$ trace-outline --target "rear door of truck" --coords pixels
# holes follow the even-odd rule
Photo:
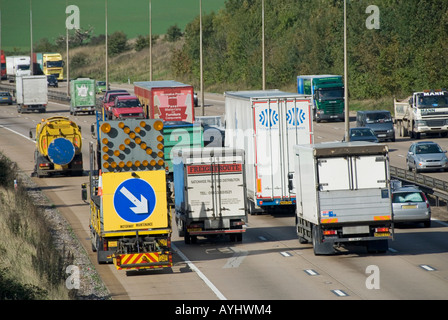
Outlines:
[[[290,174],[294,174],[294,159],[293,146],[297,144],[312,143],[312,124],[310,121],[310,100],[293,97],[283,97],[281,98],[261,99],[253,101],[254,122],[255,134],[255,155],[257,190],[257,199],[264,201],[274,200],[274,205],[285,204],[292,204],[292,199],[295,198],[295,191],[290,187],[289,180]]]
[[[384,156],[369,155],[356,157],[355,156],[318,159],[318,173],[320,216],[322,223],[342,223],[365,222],[383,220],[391,220],[391,208],[390,197],[387,182],[388,173],[387,166],[387,160]]]
[[[203,158],[193,157],[186,159],[187,189],[187,199],[190,218],[202,220],[207,219],[216,219],[228,217],[245,216],[245,196],[243,163],[244,159],[244,155],[230,156],[217,156],[209,157],[205,154],[207,149],[202,149],[206,151]]]

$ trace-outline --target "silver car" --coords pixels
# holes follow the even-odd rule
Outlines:
[[[409,148],[406,159],[406,165],[408,170],[411,171],[412,170],[416,172],[423,171],[448,170],[448,159],[446,155],[446,151],[442,150],[440,146],[437,143],[429,141],[423,141],[414,143]]]
[[[412,186],[405,186],[392,191],[392,201],[394,220],[395,223],[404,222],[423,222],[424,227],[431,227],[431,210],[429,202],[425,194],[419,188]]]

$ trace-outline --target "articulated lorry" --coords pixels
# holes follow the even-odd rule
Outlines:
[[[316,122],[320,122],[322,120],[338,120],[345,121],[344,106],[344,87],[343,80],[341,75],[304,75],[297,77],[297,82],[298,94],[312,95],[313,118]]]
[[[172,229],[170,212],[167,205],[164,154],[163,121],[154,119],[103,120],[102,115],[97,113],[96,143],[90,142],[90,176],[89,180],[90,192],[90,225],[92,248],[97,254],[98,263],[114,263],[117,269],[122,270],[163,268],[172,266],[171,235]],[[92,134],[96,131],[92,126]],[[82,192],[84,197],[88,192]]]
[[[62,59],[62,55],[59,53],[33,53],[33,73],[37,75],[54,75],[58,81],[63,81],[63,68],[65,63]]]
[[[294,175],[294,159],[293,146],[297,144],[313,143],[313,137],[311,113],[311,97],[294,93],[289,93],[276,90],[267,90],[265,91],[241,91],[225,93],[225,121],[226,125],[225,138],[225,146],[245,150],[245,161],[248,203],[250,213],[255,214],[274,209],[287,206],[292,210],[295,204]]]
[[[448,132],[448,91],[442,90],[437,91],[433,90],[426,90],[421,92],[414,92],[413,95],[403,100],[394,99],[394,121],[400,136],[401,137],[409,136],[418,140],[422,135],[440,134],[446,136]]]
[[[388,240],[393,238],[393,217],[391,199],[388,150],[388,145],[364,142],[344,142],[294,146],[296,172],[295,176],[297,197],[296,212],[296,227],[300,243],[312,242],[315,255],[334,254],[336,245],[341,245],[345,243],[364,245],[369,252],[385,252],[388,248]]]
[[[146,118],[153,119],[159,118],[165,121],[182,121],[192,123],[195,121],[194,106],[194,91],[191,85],[186,84],[171,80],[164,80],[160,81],[156,81],[134,82],[134,93],[139,99],[144,109]]]
[[[78,79],[70,81],[70,115],[76,115],[80,112],[86,112],[89,114],[94,114],[96,106],[96,99],[95,80],[87,78],[78,78]]]
[[[29,76],[31,75],[30,64],[30,57],[28,56],[7,56],[6,59],[6,75],[10,83],[11,82],[15,82],[17,77],[25,76]]]
[[[35,166],[33,174],[40,178],[52,174],[58,173],[62,174],[79,175],[83,174],[82,142],[81,129],[77,124],[66,117],[58,116],[43,119],[41,123],[37,124],[35,132],[36,144],[36,149],[34,155]],[[32,131],[30,135],[32,138]]]
[[[48,92],[47,81],[46,76],[21,76],[16,79],[16,97],[17,109],[18,113],[36,111],[41,112],[46,112],[46,107],[48,103]]]
[[[175,207],[175,218],[179,236],[183,236],[186,243],[196,242],[198,236],[206,236],[229,235],[232,241],[241,242],[247,220],[244,160],[244,150],[240,150],[225,148],[196,148],[194,149],[180,149],[173,159],[174,167]]]

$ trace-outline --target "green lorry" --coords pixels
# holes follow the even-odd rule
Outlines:
[[[95,111],[96,99],[95,80],[87,78],[78,78],[78,79],[70,81],[70,114],[75,115],[80,112],[86,112],[89,114],[94,114]]]
[[[174,186],[173,181],[173,159],[174,157],[180,149],[188,149],[198,147],[204,147],[203,126],[199,123],[192,123],[181,121],[166,121],[164,124],[163,134],[164,138],[164,142],[165,164],[167,176],[167,186],[168,200],[173,201]]]
[[[345,105],[344,98],[344,83],[341,75],[304,75],[297,77],[297,82],[298,94],[312,95],[313,120],[319,122],[322,120],[338,120],[345,121],[344,106]]]

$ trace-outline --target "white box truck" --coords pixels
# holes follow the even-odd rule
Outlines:
[[[6,69],[7,77],[11,83],[15,81],[17,77],[24,76],[30,76],[31,74],[30,63],[30,57],[28,56],[7,56],[6,59]]]
[[[185,243],[195,242],[198,236],[230,235],[231,240],[241,242],[247,220],[244,160],[244,151],[235,149],[210,147],[208,148],[187,148],[179,150],[173,159],[174,192],[175,200],[175,220],[179,232],[179,236],[184,237]]]
[[[46,112],[46,106],[48,103],[48,97],[47,78],[44,74],[40,76],[21,76],[16,79],[16,95],[17,107],[18,113],[35,111],[42,112]]]
[[[225,146],[245,150],[246,173],[248,205],[250,214],[257,214],[277,208],[294,210],[295,200],[294,179],[294,159],[293,146],[299,144],[312,144],[313,136],[311,112],[311,96],[284,92],[277,90],[265,90],[261,91],[225,92]]]
[[[366,245],[368,252],[385,252],[388,248],[388,240],[393,238],[393,217],[391,200],[388,149],[388,145],[364,142],[338,142],[307,145],[298,145],[294,147],[296,172],[295,173],[297,198],[296,211],[296,227],[300,243],[312,242],[315,255],[335,253],[334,246],[346,243]]]

